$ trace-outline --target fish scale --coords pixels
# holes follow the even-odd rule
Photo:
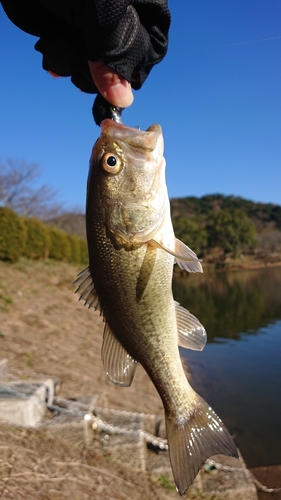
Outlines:
[[[192,388],[186,378],[180,358],[178,345],[187,348],[201,350],[206,343],[206,332],[198,319],[174,301],[171,287],[174,262],[189,272],[202,272],[202,266],[195,253],[187,246],[175,238],[170,215],[170,207],[165,178],[165,161],[163,155],[163,139],[161,127],[155,124],[145,132],[127,127],[110,120],[104,120],[101,125],[101,134],[93,149],[90,165],[87,190],[86,223],[89,258],[89,267],[81,273],[76,281],[80,296],[89,306],[100,310],[105,322],[101,355],[105,370],[111,381],[118,385],[129,386],[133,381],[137,363],[141,363],[155,386],[162,400],[165,411],[166,430],[171,465],[177,489],[181,496],[193,481],[202,463],[212,455],[220,453],[237,457],[237,449],[227,429],[212,409]]]

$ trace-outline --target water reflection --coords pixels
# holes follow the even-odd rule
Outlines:
[[[281,317],[281,268],[272,268],[259,270],[230,272],[221,272],[198,275],[189,275],[182,277],[175,277],[173,281],[173,289],[175,300],[188,309],[198,318],[205,327],[208,335],[208,341],[212,343],[216,338],[241,339],[241,332],[255,333],[261,326],[265,326]]]
[[[281,292],[281,267],[261,270],[234,272],[222,272],[203,275],[191,275],[187,277],[175,277],[173,286],[175,299],[197,316],[207,330],[208,343],[202,352],[182,350],[190,370],[194,389],[206,399],[225,422],[236,441],[248,466],[281,464]]]

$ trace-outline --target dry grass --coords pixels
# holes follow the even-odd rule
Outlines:
[[[0,261],[0,358],[8,358],[9,380],[38,378],[38,376],[59,378],[61,382],[60,397],[69,398],[93,395],[97,397],[96,406],[163,416],[162,404],[155,389],[142,367],[138,366],[134,382],[130,388],[117,387],[108,380],[104,372],[100,357],[103,326],[102,320],[98,313],[85,308],[74,293],[73,281],[80,269],[73,265],[51,261],[35,262],[22,259],[19,263],[10,265]],[[0,500],[88,500],[136,500],[159,499],[163,500],[179,498],[168,477],[163,475],[154,478],[152,474],[133,470],[113,460],[111,455],[103,449],[98,439],[89,447],[82,440],[68,439],[64,435],[45,427],[34,429],[21,429],[0,423]],[[193,500],[219,500],[218,496],[205,494],[190,489],[184,497]]]
[[[28,379],[40,376],[59,377],[62,383],[59,396],[67,398],[96,394],[98,406],[162,415],[162,404],[156,390],[143,370],[139,365],[132,388],[121,388],[112,384],[105,375],[100,358],[103,324],[99,314],[84,307],[75,294],[72,283],[80,269],[71,265],[49,261],[39,262],[22,260],[18,263],[10,265],[0,262],[0,357],[8,360],[9,379]],[[169,482],[155,478],[149,473],[140,473],[113,462],[110,455],[105,455],[97,441],[90,448],[80,442],[75,444],[45,428],[26,430],[2,424],[0,428],[0,500],[35,499],[46,500],[65,499],[120,500],[125,499],[178,498],[175,490],[171,491]],[[188,498],[203,498],[190,492]]]
[[[73,447],[66,442],[45,429],[35,430],[24,430],[0,425],[0,500],[56,500],[61,499],[70,500],[125,500],[146,500],[150,499],[161,500],[170,500],[179,498],[171,484],[165,477],[154,478],[149,474],[133,470],[111,461],[109,457],[94,449],[83,446]],[[195,490],[188,492],[184,497],[190,500],[221,500],[215,495],[208,495]]]
[[[94,499],[99,500],[120,499],[127,499],[160,498],[161,488],[153,481],[149,475],[138,473],[115,463],[110,463],[106,457],[92,449],[81,446],[73,447],[48,431],[44,430],[23,430],[1,426],[0,431],[1,443],[6,443],[0,445],[0,498],[4,500],[31,499],[49,500],[60,499]]]

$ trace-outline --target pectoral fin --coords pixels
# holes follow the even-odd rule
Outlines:
[[[105,325],[103,339],[102,351],[101,355],[105,371],[111,381],[117,385],[124,386],[130,386],[133,380],[137,364],[137,363],[128,353],[112,332],[107,322]]]
[[[201,263],[201,259],[198,259],[196,254],[187,246],[182,242],[175,237],[175,246],[174,250],[171,249],[162,244],[163,243],[155,239],[151,240],[151,244],[169,253],[175,257],[175,263],[177,263],[181,269],[183,269],[189,272],[203,272]]]
[[[93,281],[90,273],[89,266],[87,268],[80,272],[77,278],[74,282],[74,284],[79,285],[75,292],[76,293],[80,294],[79,300],[83,300],[85,301],[84,305],[88,305],[89,308],[92,307],[96,310],[101,310],[101,309],[97,293],[95,289]]]
[[[202,350],[206,343],[207,337],[206,330],[197,318],[175,301],[175,308],[178,331],[178,345],[182,347],[194,350]]]

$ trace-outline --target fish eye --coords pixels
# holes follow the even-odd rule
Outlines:
[[[105,171],[109,173],[114,173],[112,174],[119,172],[119,171],[121,167],[121,162],[119,158],[116,154],[112,153],[106,153],[103,157],[102,162],[102,166]]]

